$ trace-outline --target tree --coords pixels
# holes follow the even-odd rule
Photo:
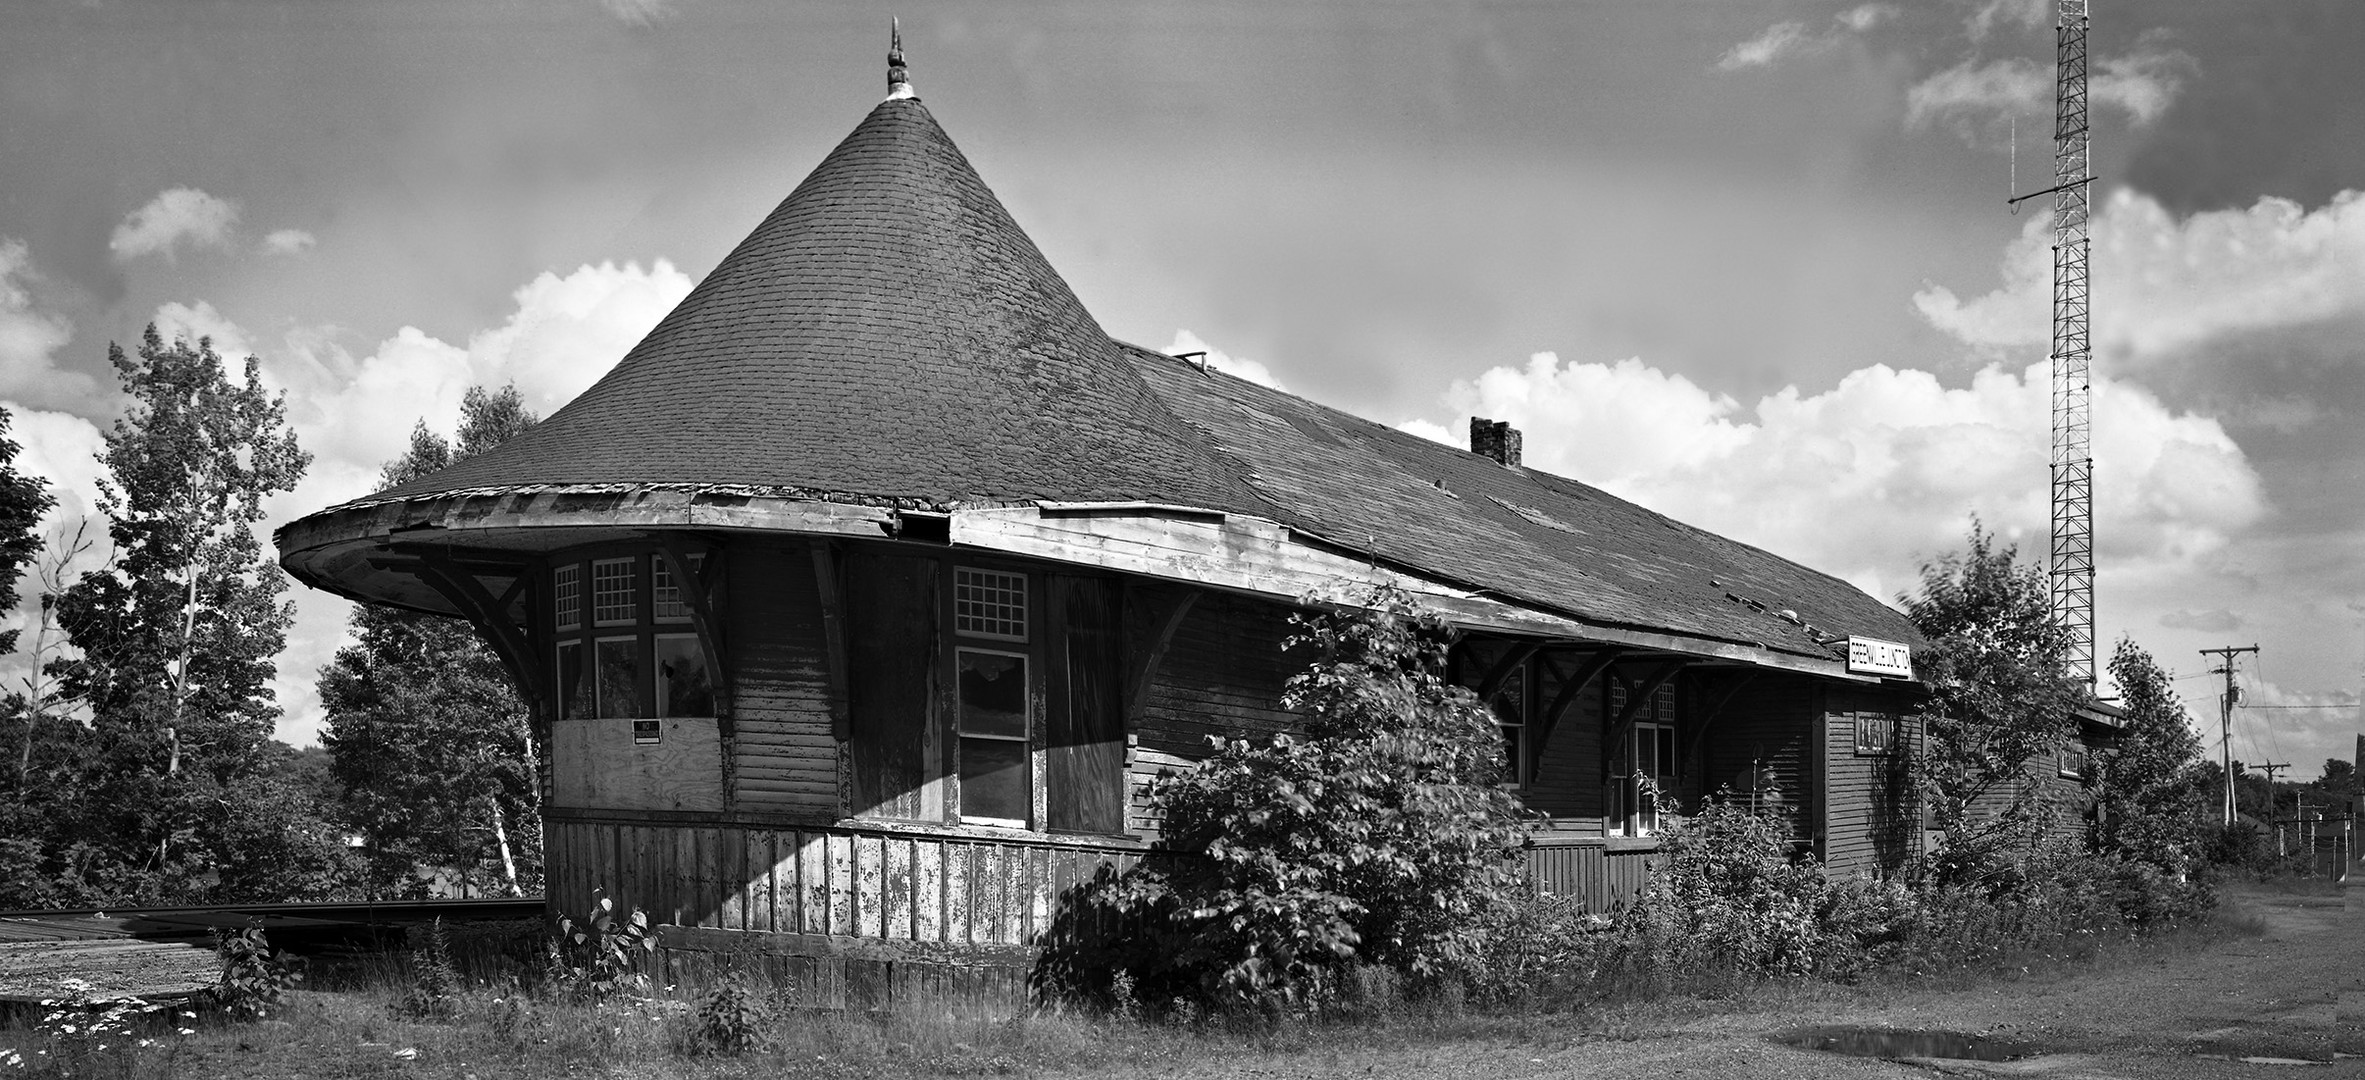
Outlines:
[[[2002,546],[1974,520],[1966,550],[1922,566],[1920,594],[1899,597],[1909,618],[1932,644],[1914,657],[1917,675],[1930,692],[1920,717],[1929,737],[1920,765],[1922,785],[1943,842],[1931,866],[1942,882],[1979,880],[2003,886],[2026,858],[2053,840],[2052,808],[2042,799],[2030,766],[2075,734],[2075,710],[2088,696],[2081,683],[2065,675],[2069,641],[2052,620],[2045,580],[2036,568],[2016,565],[2016,546]]]
[[[291,490],[310,461],[284,420],[284,399],[262,389],[257,360],[247,357],[242,379],[233,380],[208,340],[164,342],[151,324],[134,356],[111,344],[108,356],[131,403],[106,436],[100,496],[117,556],[109,566],[83,574],[58,598],[58,618],[82,656],[51,662],[65,692],[88,704],[91,746],[75,808],[48,853],[65,889],[99,899],[211,898],[225,869],[243,880],[268,881],[268,871],[238,863],[264,857],[227,832],[242,785],[269,769],[266,747],[279,712],[268,684],[293,613],[283,572],[263,555],[255,531],[266,496]]]
[[[37,632],[31,664],[35,668],[22,691],[10,691],[0,699],[0,720],[15,729],[12,740],[20,750],[7,788],[0,792],[0,904],[14,906],[16,900],[42,894],[19,883],[27,877],[38,879],[41,844],[25,834],[37,833],[43,816],[33,796],[47,786],[37,784],[32,768],[33,751],[44,710],[40,666],[49,643]],[[21,475],[13,465],[21,446],[6,436],[11,416],[0,408],[0,613],[15,611],[19,598],[17,586],[26,568],[41,552],[37,528],[42,515],[55,504],[42,478]],[[0,655],[14,655],[20,638],[19,628],[0,629]],[[51,624],[46,592],[38,603],[39,623],[45,631]]]
[[[1233,1006],[1317,1005],[1339,989],[1342,975],[1356,965],[1379,965],[1425,981],[1465,972],[1482,957],[1492,916],[1518,889],[1517,857],[1523,837],[1516,800],[1500,789],[1501,737],[1492,713],[1473,694],[1441,678],[1450,629],[1399,591],[1381,590],[1341,611],[1301,617],[1289,647],[1314,653],[1308,667],[1290,680],[1283,703],[1304,718],[1303,734],[1224,742],[1190,774],[1160,779],[1150,798],[1163,817],[1167,847],[1196,857],[1151,863],[1103,891],[1101,900],[1137,922],[1143,932],[1124,934],[1109,962],[1085,948],[1055,957],[1071,990],[1107,992],[1093,983],[1122,967],[1154,1001],[1185,993]]]
[[[355,644],[345,647],[321,670],[319,688],[329,722],[324,737],[346,820],[364,837],[370,865],[369,888],[376,895],[423,895],[422,867],[452,872],[471,887],[520,895],[539,887],[541,859],[536,799],[537,747],[528,709],[496,655],[460,620],[378,606],[362,606],[350,618]],[[513,385],[494,393],[473,386],[463,398],[457,446],[418,422],[407,454],[385,465],[381,482],[390,488],[491,448],[536,423]]]
[[[2098,851],[2147,862],[2175,875],[2185,873],[2198,851],[2196,821],[2202,793],[2192,785],[2201,746],[2169,674],[2129,638],[2119,640],[2107,667],[2118,688],[2126,722],[2114,748],[2103,759],[2098,786],[2099,815],[2093,843]]]
[[[0,408],[0,613],[14,611],[19,599],[17,585],[24,571],[42,549],[38,531],[40,519],[55,503],[42,478],[23,476],[13,464],[22,447],[7,436],[12,416],[5,408]],[[17,647],[18,629],[0,630],[0,655],[12,654]]]

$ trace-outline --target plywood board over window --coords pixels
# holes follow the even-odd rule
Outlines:
[[[855,550],[844,559],[846,594],[862,600],[848,606],[849,702],[852,718],[849,754],[852,775],[851,808],[856,815],[924,820],[923,789],[932,771],[930,726],[935,689],[932,660],[935,654],[938,564],[936,559]]]

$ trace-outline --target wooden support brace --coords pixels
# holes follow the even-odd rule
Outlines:
[[[847,642],[835,548],[826,540],[816,540],[811,549],[827,655],[827,691],[832,720],[832,736],[841,743],[851,738],[851,712]]]
[[[1540,762],[1542,748],[1548,747],[1550,738],[1567,712],[1574,706],[1584,688],[1589,685],[1623,655],[1622,650],[1606,649],[1587,657],[1574,676],[1563,675],[1560,689],[1542,718],[1542,724],[1537,736],[1538,758]]]
[[[1138,668],[1128,682],[1128,695],[1124,704],[1128,732],[1136,729],[1156,674],[1178,629],[1200,594],[1196,589],[1182,593],[1164,614]]]
[[[717,700],[718,725],[727,735],[734,712],[734,668],[729,662],[710,585],[718,576],[719,557],[707,551],[703,573],[693,564],[686,546],[678,536],[660,534],[657,538],[658,556],[664,560],[676,584],[675,590],[689,612],[693,629],[710,664]]]
[[[1509,649],[1488,671],[1474,692],[1482,702],[1489,702],[1519,666],[1542,647],[1542,641],[1523,641],[1514,643]]]
[[[1683,753],[1686,760],[1701,747],[1710,728],[1738,693],[1757,678],[1760,673],[1752,670],[1746,671],[1720,694],[1702,714]]]
[[[456,607],[479,631],[510,672],[529,708],[539,708],[546,695],[541,665],[534,663],[534,655],[528,637],[471,572],[463,571],[434,553],[422,551],[412,572]]]
[[[1689,665],[1691,661],[1677,660],[1659,666],[1646,675],[1637,686],[1629,690],[1626,703],[1609,727],[1604,740],[1605,749],[1619,746],[1631,730],[1642,709],[1647,706],[1656,691]]]

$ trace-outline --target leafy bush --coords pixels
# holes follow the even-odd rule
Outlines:
[[[287,992],[303,979],[300,959],[272,949],[262,928],[252,926],[237,931],[217,931],[217,954],[221,964],[220,978],[210,995],[214,1004],[233,1018],[250,1020],[261,1019],[282,1002]]]
[[[1125,971],[1144,1000],[1192,999],[1220,1007],[1310,1009],[1338,999],[1349,973],[1366,964],[1392,969],[1421,986],[1440,985],[1480,964],[1488,951],[1487,927],[1520,890],[1515,857],[1523,840],[1515,800],[1499,789],[1500,739],[1493,716],[1472,694],[1440,677],[1450,629],[1400,591],[1382,588],[1341,611],[1292,618],[1299,630],[1287,647],[1312,651],[1310,666],[1290,680],[1283,704],[1304,718],[1303,733],[1262,742],[1216,740],[1216,752],[1188,774],[1159,778],[1149,798],[1164,817],[1167,857],[1148,859],[1124,876],[1106,875],[1076,896],[1082,911],[1055,939],[1045,970],[1058,973],[1056,990],[1109,1003],[1113,975]]]
[[[683,1048],[692,1054],[715,1054],[735,1056],[764,1048],[770,1042],[765,1030],[772,1018],[760,994],[741,979],[733,978],[713,987],[700,1000]]]
[[[1470,996],[1482,1002],[1513,1005],[1551,1002],[1582,994],[1590,985],[1611,938],[1612,919],[1588,912],[1579,897],[1546,892],[1524,896],[1498,909],[1488,931],[1490,947],[1486,960],[1467,976]]]
[[[414,1018],[440,1020],[449,1019],[455,1014],[461,989],[461,979],[452,959],[450,945],[441,920],[439,916],[424,927],[414,928],[410,961],[412,976],[409,990],[395,1008],[399,1014]]]
[[[563,998],[578,1001],[604,1001],[621,993],[645,991],[649,982],[642,965],[656,944],[644,912],[636,909],[620,920],[616,915],[613,900],[596,888],[594,909],[581,921],[561,914],[548,945],[547,966],[550,985]]]

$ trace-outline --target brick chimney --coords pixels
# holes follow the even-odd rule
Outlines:
[[[1470,452],[1485,456],[1507,467],[1520,467],[1522,463],[1522,434],[1505,422],[1472,417],[1470,421]]]

